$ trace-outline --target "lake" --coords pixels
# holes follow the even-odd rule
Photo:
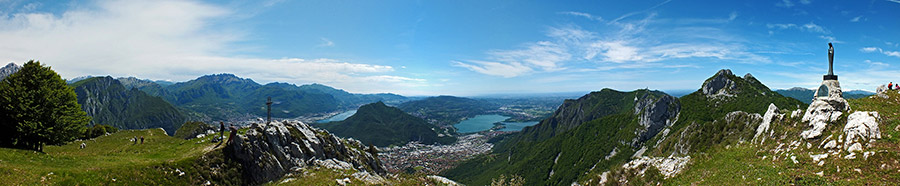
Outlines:
[[[500,130],[503,131],[518,131],[527,126],[529,126],[539,123],[537,122],[502,122],[510,117],[499,115],[493,114],[495,115],[478,115],[472,118],[469,118],[460,122],[460,123],[454,125],[455,128],[457,128],[459,133],[470,133],[484,131],[488,130],[492,128],[496,122],[501,122],[505,124],[506,128]]]
[[[326,123],[334,121],[342,121],[348,118],[353,115],[358,111],[356,110],[351,110],[333,116],[326,119],[317,121],[317,123]]]

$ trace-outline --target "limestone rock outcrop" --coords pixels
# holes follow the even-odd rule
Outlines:
[[[776,119],[783,118],[784,114],[781,114],[777,107],[774,103],[770,103],[768,108],[763,117],[762,123],[758,127],[754,136],[753,140],[760,140],[760,143],[765,142],[765,138],[772,136],[774,131],[772,130],[770,126],[773,120]]]
[[[829,123],[836,121],[842,114],[850,109],[848,102],[840,97],[821,97],[823,98],[818,98],[811,103],[807,109],[802,119],[803,122],[808,122],[808,126],[811,128],[802,132],[801,135],[804,139],[809,139],[818,137]]]
[[[878,126],[878,119],[879,117],[878,112],[868,112],[858,111],[849,115],[847,124],[844,127],[842,131],[846,138],[844,141],[846,147],[852,152],[851,147],[856,147],[857,149],[861,149],[862,145],[877,139],[881,139],[881,133]]]
[[[243,135],[237,135],[232,143],[223,149],[227,157],[240,162],[244,169],[244,177],[255,185],[278,179],[293,169],[300,168],[305,168],[313,165],[327,168],[340,169],[351,169],[363,172],[371,172],[377,174],[385,173],[384,167],[372,152],[375,149],[370,149],[357,140],[340,138],[333,135],[324,130],[314,128],[307,124],[297,121],[274,121],[269,124],[255,124]]]
[[[668,127],[674,124],[680,111],[680,103],[678,103],[676,98],[668,95],[665,95],[657,99],[650,98],[649,95],[645,95],[639,99],[637,103],[635,103],[634,114],[640,116],[639,124],[644,128],[639,131],[639,136],[633,141],[633,145],[637,147],[639,143],[645,142],[658,134],[663,128]]]
[[[725,95],[729,93],[725,90],[730,90],[736,88],[737,84],[728,77],[733,76],[732,72],[728,69],[723,69],[718,71],[716,75],[712,78],[703,83],[702,90],[703,95]]]

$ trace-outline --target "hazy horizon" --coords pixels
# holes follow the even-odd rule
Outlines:
[[[411,2],[401,1],[367,2],[331,2],[270,0],[257,2],[231,1],[75,1],[49,2],[13,0],[0,2],[0,42],[8,44],[0,49],[0,60],[20,64],[33,59],[49,65],[67,80],[87,75],[122,77],[183,82],[208,74],[229,73],[261,83],[284,82],[298,85],[318,83],[355,93],[393,93],[410,96],[450,95],[471,96],[498,94],[533,94],[595,91],[608,88],[624,91],[647,88],[655,90],[694,90],[720,69],[730,69],[739,77],[749,72],[773,90],[797,87],[812,88],[818,86],[827,70],[827,43],[832,42],[835,48],[835,71],[844,89],[873,91],[880,84],[899,82],[897,65],[900,60],[900,21],[900,0],[876,0],[863,2],[796,0],[737,2],[708,1],[584,2],[571,3],[498,1]]]

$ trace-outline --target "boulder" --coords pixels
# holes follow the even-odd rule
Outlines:
[[[858,111],[849,115],[847,124],[844,127],[842,131],[846,136],[844,143],[853,145],[844,145],[848,147],[848,151],[851,148],[857,148],[861,150],[861,146],[855,147],[861,143],[865,143],[877,139],[881,139],[881,134],[878,125],[878,120],[879,116],[877,112],[870,112]]]
[[[811,128],[802,132],[801,135],[804,139],[811,139],[820,136],[828,124],[837,120],[842,114],[844,112],[850,109],[848,102],[840,97],[823,97],[816,99],[810,104],[802,118],[802,122],[808,122],[808,126]]]
[[[318,129],[299,121],[274,121],[269,124],[254,124],[244,135],[238,134],[232,142],[223,149],[225,156],[242,164],[245,178],[252,184],[259,184],[278,179],[293,169],[315,166],[338,169],[351,169],[372,172],[378,174],[385,173],[384,167],[368,147],[356,140],[339,138],[324,130]]]

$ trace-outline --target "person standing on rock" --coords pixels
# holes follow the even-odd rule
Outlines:
[[[221,122],[220,120],[220,141],[223,137],[224,138],[225,127],[224,122]]]
[[[231,132],[230,134],[227,142],[226,145],[231,143],[237,132],[237,130],[232,123],[231,125],[230,123],[230,127],[229,128]]]
[[[893,86],[891,85],[894,83],[890,82],[887,87],[889,90],[893,90]]]

